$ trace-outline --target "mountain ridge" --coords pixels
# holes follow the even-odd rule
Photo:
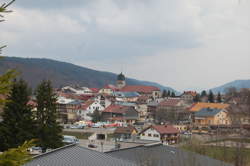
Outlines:
[[[111,72],[103,71],[96,70],[77,65],[71,63],[45,58],[31,58],[9,57],[5,57],[0,60],[0,73],[3,73],[9,69],[15,69],[22,74],[19,76],[28,82],[31,87],[34,88],[44,79],[48,79],[52,81],[54,87],[59,87],[67,85],[77,85],[91,87],[100,88],[108,84],[115,84],[117,74]],[[131,78],[126,78],[127,85],[147,85],[156,86],[162,90],[164,89],[180,93],[173,88],[149,81],[143,81]]]
[[[239,90],[239,89],[244,88],[250,88],[250,80],[246,79],[238,79],[240,80],[235,80],[224,84],[220,86],[210,89],[211,90],[215,93],[221,92],[222,93],[226,93],[227,89],[233,87]]]

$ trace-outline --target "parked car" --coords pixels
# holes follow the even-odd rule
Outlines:
[[[68,144],[74,144],[79,143],[79,141],[75,136],[63,135],[63,141],[61,142]]]
[[[92,144],[88,144],[88,147],[91,148],[97,148],[97,145]]]
[[[43,152],[41,147],[36,147],[32,146],[34,147],[29,148],[28,151],[31,155],[38,155],[43,153],[41,152]]]

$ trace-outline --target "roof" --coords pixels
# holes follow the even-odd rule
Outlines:
[[[118,89],[115,85],[109,84],[103,87],[105,88],[102,89],[110,89],[114,91],[118,90]]]
[[[104,110],[101,112],[109,112],[112,113],[110,112],[115,113],[125,113],[125,108],[128,106],[116,105],[112,104],[109,106]]]
[[[117,80],[121,81],[125,81],[125,77],[124,74],[120,73],[117,77]]]
[[[168,134],[179,133],[179,130],[178,130],[171,125],[152,125],[148,127],[141,131],[140,133],[142,133],[150,128],[153,128],[154,129],[161,134]]]
[[[128,127],[119,127],[115,129],[114,133],[117,134],[131,134],[135,129],[136,131],[135,127],[131,126],[126,126]]]
[[[91,100],[87,100],[86,102],[82,104],[81,108],[85,110],[96,101]]]
[[[124,98],[122,97],[129,98],[138,97],[141,95],[139,93],[135,92],[123,92],[117,91],[119,92],[114,92],[114,95],[117,97],[121,97]]]
[[[100,90],[98,88],[88,88],[94,93],[96,93]]]
[[[158,87],[152,86],[136,85],[128,85],[124,87],[119,91],[127,92],[131,92],[146,93],[152,93],[154,91],[160,91],[160,89]]]
[[[158,104],[160,105],[158,106],[177,106],[181,100],[182,99],[176,98],[169,98],[165,100],[164,100]]]
[[[204,109],[199,110],[201,111],[195,112],[195,117],[212,117],[219,113],[220,112],[224,110],[222,109],[218,109],[206,108],[202,108]]]
[[[36,157],[31,161],[24,165],[27,166],[78,166],[132,166],[136,165],[131,162],[116,158],[104,153],[102,153],[95,151],[82,147],[75,145],[70,145],[53,151]]]
[[[147,145],[124,149],[109,152],[105,152],[108,154],[113,157],[114,157],[122,159],[136,163],[138,165],[143,165],[164,166],[185,166],[189,165],[196,166],[229,166],[233,166],[230,164],[228,164],[218,160],[210,158],[206,156],[200,155],[196,153],[191,152],[182,150],[174,147],[166,146],[160,144],[156,144],[151,146]]]
[[[198,94],[194,91],[183,91],[185,92],[181,95],[192,95],[194,97]]]
[[[225,109],[230,106],[228,105],[230,104],[216,103],[206,103],[201,102],[193,104],[189,110],[192,112],[195,112],[200,110],[204,108],[214,108],[221,109]]]

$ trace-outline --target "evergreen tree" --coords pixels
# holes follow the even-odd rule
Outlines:
[[[214,95],[212,91],[210,89],[208,97],[208,101],[211,103],[214,103]]]
[[[199,97],[203,97],[207,96],[207,93],[204,89],[201,93],[201,96]]]
[[[30,94],[31,94],[26,82],[22,81],[24,80],[20,80],[18,81],[14,81],[11,90],[9,97],[7,99],[8,101],[4,107],[4,110],[2,115],[3,119],[3,120],[0,124],[0,152],[2,149],[2,151],[6,150],[10,148],[15,148],[21,145],[26,141],[31,139],[35,137],[34,129],[35,129],[34,121],[32,113],[31,108],[27,103],[28,103]]]
[[[217,94],[217,100],[216,98],[217,102],[217,103],[221,103],[222,101],[221,95],[220,92]]]
[[[38,144],[45,150],[48,148],[53,148],[51,149],[57,148],[63,145],[61,131],[62,133],[62,128],[57,121],[58,114],[57,112],[56,105],[56,101],[57,99],[52,87],[50,81],[42,81],[40,85],[39,84],[35,92],[37,103],[37,112],[36,119],[37,117]]]
[[[200,102],[200,94],[198,94],[194,97],[193,101],[196,102]]]
[[[169,98],[171,95],[171,94],[170,90],[168,90],[167,95]]]
[[[171,97],[175,97],[176,96],[174,91],[173,93],[172,91],[171,96]]]
[[[92,122],[96,123],[97,122],[101,121],[101,116],[100,112],[96,109],[95,110],[91,115],[92,119]]]
[[[162,98],[168,97],[167,91],[164,89],[162,94]]]

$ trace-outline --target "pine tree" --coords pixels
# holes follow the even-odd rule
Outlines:
[[[28,105],[27,104],[29,100],[30,93],[30,89],[28,88],[27,83],[22,80],[18,80],[20,81],[14,81],[9,97],[7,99],[8,101],[4,107],[4,110],[2,116],[3,120],[0,124],[0,152],[2,149],[2,151],[6,150],[10,148],[15,148],[21,145],[26,141],[30,140],[35,137],[35,133],[34,132],[35,127],[32,110],[30,106]]]
[[[222,101],[221,95],[220,92],[218,92],[217,97],[216,101],[217,99],[217,103],[221,103]]]
[[[175,97],[176,96],[174,91],[173,93],[172,91],[171,96],[171,97]]]
[[[211,103],[214,103],[214,95],[212,91],[210,89],[208,97],[208,101]]]
[[[196,102],[200,102],[200,94],[198,94],[194,97],[193,101]]]
[[[203,97],[207,96],[207,93],[204,89],[201,93],[201,97]]]
[[[56,100],[57,100],[56,96],[54,92],[50,81],[42,81],[40,85],[38,85],[38,86],[35,93],[37,102],[37,116],[36,114],[37,121],[38,141],[39,146],[40,146],[45,150],[48,148],[53,148],[51,149],[57,148],[63,145],[62,142],[62,138],[61,131],[62,133],[62,128],[57,121],[58,113],[57,114],[56,104]]]
[[[162,98],[168,97],[167,91],[164,89],[162,94]]]
[[[169,91],[168,89],[167,96],[168,97],[172,96],[171,95],[170,89]]]

